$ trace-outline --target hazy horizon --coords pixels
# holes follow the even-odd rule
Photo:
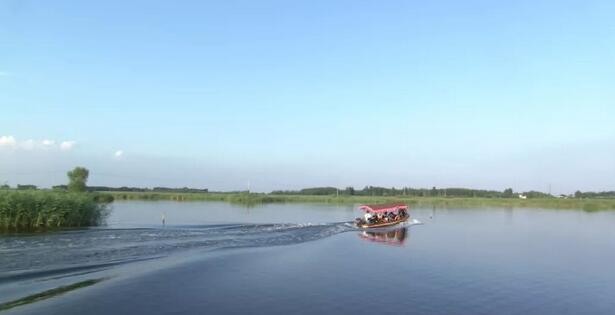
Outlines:
[[[107,1],[103,3],[4,1],[0,5],[0,184],[33,184],[44,187],[66,183],[66,171],[80,165],[91,170],[89,185],[155,187],[200,187],[215,190],[250,190],[263,192],[319,186],[450,187],[524,191],[533,190],[556,193],[615,190],[615,57],[615,4],[609,1],[588,1],[563,4],[557,1],[498,3],[484,1],[388,2],[324,1],[296,2],[270,1],[198,2]]]

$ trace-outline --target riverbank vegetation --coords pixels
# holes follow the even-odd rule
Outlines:
[[[516,207],[539,208],[580,209],[588,211],[607,210],[615,210],[615,192],[577,192],[572,195],[563,195],[555,196],[537,191],[515,192],[510,188],[501,191],[458,188],[434,188],[429,189],[403,188],[388,188],[369,186],[362,189],[326,187],[309,188],[293,191],[274,191],[270,193],[251,193],[246,191],[226,192],[213,192],[200,188],[171,188],[163,187],[147,188],[125,187],[116,188],[102,186],[88,187],[86,183],[89,173],[86,168],[76,168],[67,174],[69,178],[69,185],[59,185],[50,190],[42,190],[30,185],[19,185],[15,190],[5,185],[0,187],[0,231],[28,231],[53,228],[94,226],[102,224],[108,213],[108,204],[115,199],[124,200],[222,201],[250,206],[265,203],[319,203],[356,204],[395,202],[405,202],[412,206],[425,207]]]
[[[69,179],[68,189],[64,190],[11,189],[7,187],[0,188],[0,231],[11,232],[34,231],[65,227],[75,227],[96,226],[102,224],[109,212],[108,204],[113,201],[113,197],[107,194],[92,193],[86,191],[86,183],[89,172],[84,168],[76,168],[68,173]]]
[[[508,188],[502,191],[461,188],[417,188],[405,187],[399,188],[391,187],[391,188],[372,186],[367,186],[362,189],[356,189],[352,187],[348,187],[341,189],[334,187],[323,187],[307,188],[299,190],[273,191],[272,194],[277,195],[321,195],[368,196],[372,197],[379,196],[425,197],[450,197],[473,198],[516,198],[520,195],[531,198],[539,198],[554,197],[548,194],[536,191],[518,192],[514,192],[512,188]]]
[[[163,200],[186,201],[220,201],[250,205],[265,203],[307,203],[311,202],[322,203],[355,204],[398,202],[405,202],[412,206],[426,207],[430,206],[445,207],[474,207],[478,206],[499,207],[553,208],[570,209],[582,209],[587,211],[606,210],[615,210],[615,198],[599,198],[529,197],[522,199],[517,196],[513,198],[495,197],[469,197],[445,196],[429,196],[387,195],[375,196],[336,194],[322,194],[316,195],[298,194],[255,193],[241,192],[223,193],[219,192],[203,193],[186,193],[116,192],[100,192],[111,195],[116,200]]]
[[[0,190],[0,230],[9,231],[30,231],[63,227],[80,227],[100,225],[108,213],[107,206],[110,198],[96,194],[43,190],[20,191],[16,190]]]

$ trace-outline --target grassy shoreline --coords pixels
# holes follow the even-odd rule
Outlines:
[[[96,193],[77,193],[61,191],[43,190],[0,190],[0,231],[16,232],[27,231],[38,231],[58,228],[94,226],[102,224],[108,213],[107,204],[113,200],[109,196]]]
[[[601,198],[533,198],[529,199],[509,198],[486,198],[472,197],[468,198],[458,197],[424,197],[390,196],[308,195],[282,195],[259,193],[191,193],[153,192],[100,192],[112,196],[117,200],[163,200],[186,201],[222,201],[249,205],[267,203],[308,203],[312,202],[319,203],[356,204],[393,202],[401,201],[416,206],[461,207],[486,206],[503,207],[540,208],[581,209],[586,211],[609,210],[615,210],[615,199]]]

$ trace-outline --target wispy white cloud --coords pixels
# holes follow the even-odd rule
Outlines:
[[[55,145],[55,141],[46,139],[42,141],[42,144],[45,146],[51,146]]]
[[[117,159],[119,159],[123,157],[124,153],[124,151],[122,150],[118,150],[114,153],[114,157]]]
[[[71,150],[75,147],[76,143],[75,141],[63,141],[58,145],[56,141],[48,139],[40,140],[29,139],[25,140],[17,140],[14,136],[10,135],[0,136],[0,149],[21,150],[25,150],[29,151],[36,150],[48,150],[59,149],[65,151]]]
[[[73,149],[76,143],[75,141],[70,141],[66,140],[68,141],[62,141],[60,144],[60,149],[66,151]]]
[[[14,147],[17,143],[15,137],[11,136],[0,136],[0,147]]]

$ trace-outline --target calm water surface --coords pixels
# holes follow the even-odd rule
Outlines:
[[[349,222],[358,214],[353,206],[305,204],[273,204],[248,208],[219,202],[130,202],[116,202],[106,227],[41,234],[0,236],[0,304],[53,288],[90,279],[104,279],[97,284],[27,305],[3,311],[7,314],[238,314],[253,313],[286,314],[402,313],[425,314],[614,314],[615,308],[615,212],[590,213],[572,210],[487,208],[473,209],[411,208],[411,215],[425,224],[368,233],[355,229]]]

